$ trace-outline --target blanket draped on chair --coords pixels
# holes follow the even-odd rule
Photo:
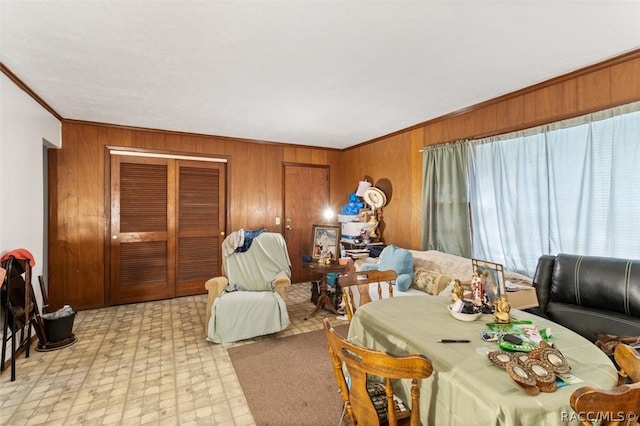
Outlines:
[[[290,261],[283,238],[268,238],[268,236],[274,234],[262,234],[253,240],[250,249],[243,253],[238,252],[223,259],[223,265],[230,284],[240,285],[250,291],[264,291],[273,289],[272,282],[283,273],[290,277]]]
[[[232,342],[257,336],[276,332],[286,328],[290,323],[286,304],[280,295],[274,290],[273,281],[282,276],[290,277],[290,261],[284,239],[280,234],[270,233],[262,233],[253,239],[251,246],[246,252],[236,252],[223,259],[223,266],[231,288],[236,287],[244,288],[244,291],[226,291],[213,302],[211,319],[209,323],[207,340],[217,343]]]

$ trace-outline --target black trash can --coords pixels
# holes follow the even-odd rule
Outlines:
[[[74,313],[59,318],[51,319],[43,318],[44,328],[45,334],[48,342],[54,343],[70,338],[72,335],[73,325],[76,313]]]

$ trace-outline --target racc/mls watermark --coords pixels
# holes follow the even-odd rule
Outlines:
[[[636,412],[626,412],[622,411],[618,412],[606,412],[589,411],[585,412],[561,412],[561,421],[565,423],[588,421],[592,423],[595,422],[623,422],[635,420],[636,422],[640,420],[640,411]]]

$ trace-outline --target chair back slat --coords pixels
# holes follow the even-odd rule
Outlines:
[[[389,297],[393,297],[393,284],[395,283],[397,276],[396,272],[392,270],[369,270],[365,271],[354,271],[343,273],[338,276],[337,281],[342,291],[346,314],[350,322],[358,307],[363,305],[371,301],[369,293],[369,285],[373,283],[377,284],[377,290],[378,300],[383,299],[383,285],[386,285]],[[354,286],[359,297],[359,303],[357,303],[354,297]]]

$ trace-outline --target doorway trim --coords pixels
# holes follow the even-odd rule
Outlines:
[[[110,149],[109,154],[114,155],[133,156],[137,157],[160,158],[173,159],[195,161],[211,162],[226,163],[228,162],[226,158],[212,157],[206,157],[190,155],[170,154],[168,153],[152,152],[130,151],[118,149]]]

